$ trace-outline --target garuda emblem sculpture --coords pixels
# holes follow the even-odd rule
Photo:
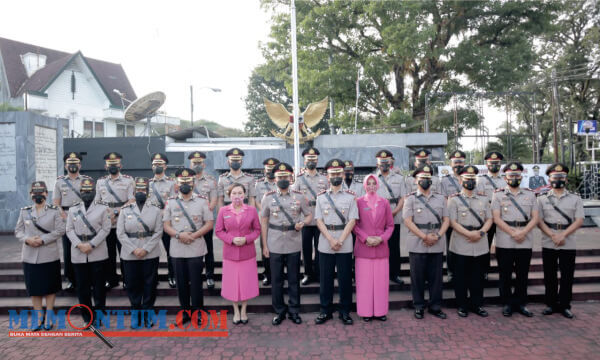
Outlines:
[[[301,144],[311,140],[320,135],[321,129],[314,132],[310,129],[319,123],[323,117],[327,109],[328,103],[328,96],[320,101],[309,104],[300,116],[299,123],[299,141]],[[282,104],[273,102],[265,98],[264,101],[267,113],[272,122],[281,129],[284,129],[283,133],[279,133],[273,130],[270,132],[277,137],[285,140],[292,145],[294,141],[293,130],[294,132],[293,121],[293,115]]]

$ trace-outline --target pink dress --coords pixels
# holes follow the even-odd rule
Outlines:
[[[222,207],[219,212],[215,229],[215,235],[224,242],[223,253],[222,285],[221,296],[226,299],[235,302],[248,300],[259,295],[258,274],[254,241],[258,239],[260,232],[260,225],[257,212],[255,208],[244,204],[240,212],[236,213],[232,205]],[[246,237],[246,244],[242,246],[233,245],[233,237]]]

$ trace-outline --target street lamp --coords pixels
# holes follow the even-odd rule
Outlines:
[[[191,127],[193,128],[193,113],[194,109],[193,100],[193,87],[194,86],[190,85],[190,101],[191,109],[190,107],[191,113],[190,119],[191,123]],[[219,88],[211,87],[207,86],[204,86],[199,88],[200,90],[203,89],[207,89],[212,91],[213,92],[217,93],[223,91]]]

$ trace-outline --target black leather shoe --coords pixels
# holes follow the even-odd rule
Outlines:
[[[429,309],[428,312],[429,313],[433,315],[438,318],[442,319],[446,319],[447,317],[447,315],[441,310],[433,310]]]
[[[182,326],[186,324],[191,321],[191,318],[188,316],[184,316],[181,321],[181,324]],[[173,324],[176,327],[180,326],[179,325],[176,320]]]
[[[233,318],[232,322],[234,325],[238,325],[241,324],[241,319],[236,320],[234,319]]]
[[[176,283],[175,278],[169,278],[168,280],[168,284],[170,288],[174,288],[176,287]]]
[[[272,321],[272,325],[277,326],[281,324],[284,319],[285,321],[285,313],[281,313],[274,317]]]
[[[459,316],[464,318],[468,316],[468,311],[466,309],[462,308],[458,308],[457,312]]]
[[[448,273],[447,279],[448,283],[452,284],[454,279],[453,277],[453,273],[449,272]]]
[[[124,281],[122,284],[122,287],[125,291],[127,288],[126,284]],[[118,284],[117,285],[118,287]]]
[[[215,285],[215,283],[213,279],[212,278],[208,278],[207,281],[207,285],[208,289],[214,289]]]
[[[502,315],[506,317],[508,317],[512,316],[512,307],[509,305],[504,305],[502,312]]]
[[[362,317],[363,321],[365,322],[369,322],[374,318],[370,317]]]
[[[308,285],[313,282],[313,278],[311,276],[305,275],[302,280],[300,284],[305,286]]]
[[[374,317],[374,318],[380,321],[387,321],[387,316],[383,315],[384,316]]]
[[[351,325],[353,324],[353,320],[350,316],[349,314],[340,314],[339,317],[344,325]]]
[[[271,283],[270,279],[267,277],[266,277],[262,280],[262,284],[265,286],[269,286]]]
[[[244,325],[248,324],[249,320],[250,319],[240,319],[240,322]]]
[[[422,309],[416,309],[414,313],[414,317],[417,319],[423,319],[424,315],[424,310]]]
[[[481,307],[478,307],[473,310],[473,311],[475,314],[481,317],[487,317],[489,315],[487,311]]]
[[[155,325],[154,324],[153,320],[148,317],[146,317],[145,320],[144,324],[146,328],[151,328]]]
[[[39,323],[36,327],[32,328],[31,332],[32,331],[39,331],[43,329],[44,329],[44,322]]]
[[[534,314],[530,311],[524,306],[520,306],[518,312],[523,315],[527,317],[533,317]]]
[[[574,318],[574,314],[572,313],[570,309],[565,309],[562,311],[562,315],[567,318],[570,319]]]
[[[489,273],[484,273],[484,281],[488,281],[488,276],[489,278],[488,274]]]
[[[546,307],[542,312],[543,315],[552,315],[554,313],[554,309],[551,307]]]
[[[332,314],[330,314],[320,313],[315,320],[315,324],[320,325],[320,324],[324,324],[327,321],[333,318]]]
[[[405,283],[403,279],[402,280],[400,276],[395,276],[391,278],[390,277],[390,282],[391,281],[397,284],[402,285]]]
[[[118,286],[119,284],[118,282],[114,283],[111,283],[107,281],[105,284],[105,288],[108,290],[109,290]]]
[[[288,313],[288,318],[294,322],[296,324],[301,324],[302,322],[302,320],[298,313],[291,313],[289,315]]]
[[[72,292],[75,290],[75,287],[72,282],[68,281],[64,289],[65,291]]]

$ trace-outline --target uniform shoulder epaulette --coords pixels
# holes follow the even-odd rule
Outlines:
[[[497,190],[496,188],[494,192],[499,192],[504,191],[504,188],[498,188]]]
[[[414,191],[410,193],[406,196],[416,195],[417,193],[417,191]]]
[[[454,193],[453,195],[452,193],[449,197],[449,198],[456,197],[460,195],[460,193]]]
[[[49,209],[57,209],[59,208],[55,205],[51,204],[46,204]]]
[[[229,172],[227,171],[221,174],[220,175],[219,177],[224,177],[229,175]]]
[[[81,174],[80,175],[82,178],[91,179],[93,178],[87,175]]]
[[[527,191],[533,192],[533,190],[528,188],[520,188]]]
[[[324,194],[328,191],[326,190],[322,190],[316,195],[319,196]]]
[[[271,190],[266,193],[264,194],[266,195],[270,195],[276,193],[276,190]]]
[[[123,177],[133,179],[133,177],[129,175],[125,174],[121,174]]]
[[[63,179],[67,176],[63,175],[61,175],[56,178],[58,179]]]
[[[253,177],[253,175],[250,175],[252,174],[246,172],[242,172],[243,175],[246,176]]]
[[[21,208],[21,210],[28,210],[33,208],[33,207],[31,204],[30,206],[26,206]]]
[[[355,195],[357,194],[353,191],[349,189],[347,189],[344,191],[350,194]]]
[[[305,174],[303,170],[302,170],[298,173],[297,177],[302,176]]]
[[[69,207],[72,208],[73,208],[80,205],[81,204],[82,204],[81,200],[80,202],[74,203],[74,204]]]
[[[258,182],[265,182],[266,178],[264,177],[260,178],[259,177]]]
[[[303,192],[295,189],[292,189],[291,192],[298,194],[303,194]]]
[[[200,199],[208,200],[208,197],[202,194],[196,194],[196,198],[202,198]]]

